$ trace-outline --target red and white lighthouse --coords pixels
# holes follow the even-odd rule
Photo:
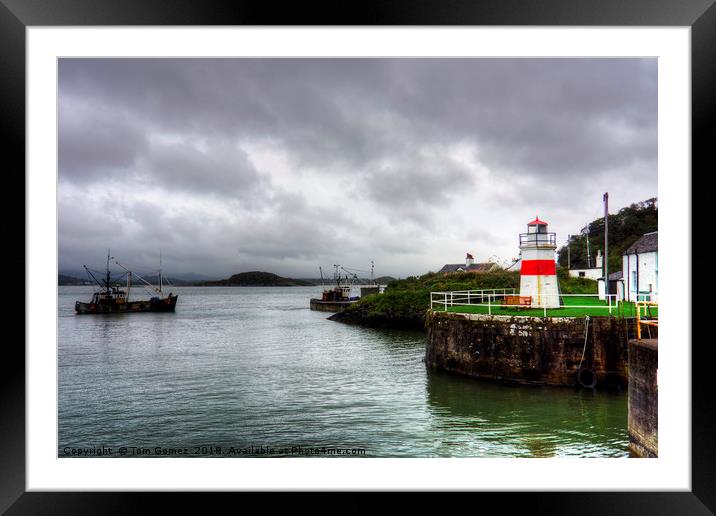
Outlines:
[[[556,248],[556,234],[547,232],[547,223],[536,218],[528,224],[528,229],[527,233],[520,234],[521,266],[520,289],[520,296],[531,296],[531,306],[553,308],[560,306],[558,282],[556,274],[555,252]]]

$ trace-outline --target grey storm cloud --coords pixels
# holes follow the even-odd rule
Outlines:
[[[59,110],[60,129],[58,135],[58,156],[60,178],[83,182],[94,179],[101,180],[112,174],[118,174],[126,178],[130,173],[137,159],[148,150],[147,137],[139,119],[128,116],[119,110],[113,110],[103,105],[95,105],[72,97],[60,96]]]
[[[168,188],[184,190],[194,193],[204,193],[235,198],[259,195],[259,188],[269,179],[258,172],[244,150],[238,147],[222,144],[212,145],[207,149],[199,149],[187,140],[171,143],[161,143],[152,145],[137,165],[146,183],[155,184]]]
[[[411,221],[426,226],[432,226],[431,219],[432,208],[449,202],[452,195],[474,185],[475,179],[468,168],[443,155],[439,158],[417,158],[407,155],[397,164],[383,167],[369,172],[361,183],[364,187],[357,191],[358,195],[363,195],[383,209],[385,215],[390,222],[398,219]]]
[[[530,217],[539,209],[556,215],[563,226],[587,223],[597,211],[584,208],[586,198],[601,198],[601,188],[618,187],[611,198],[626,205],[656,194],[657,132],[657,60],[647,59],[61,59],[59,63],[58,136],[60,267],[72,268],[111,243],[129,254],[146,255],[146,245],[165,247],[177,270],[224,274],[250,266],[279,265],[286,274],[311,275],[320,260],[338,260],[342,253],[356,261],[382,260],[394,275],[419,273],[456,259],[452,254],[472,246],[511,256],[516,220],[525,219],[515,208],[523,203]],[[482,228],[487,216],[504,212],[498,223]],[[435,257],[436,248],[452,255]]]
[[[122,105],[121,113],[133,112],[150,130],[200,134],[203,138],[228,137],[277,140],[287,146],[298,163],[325,167],[342,163],[363,166],[397,150],[428,142],[449,142],[459,138],[477,142],[485,148],[484,157],[489,163],[547,173],[590,171],[618,159],[653,157],[656,144],[656,61],[616,59],[529,59],[361,60],[351,59],[287,60],[283,59],[207,60],[104,59],[63,61],[60,72],[61,96],[65,86],[76,96],[105,105]],[[626,127],[631,133],[616,139],[612,126]]]

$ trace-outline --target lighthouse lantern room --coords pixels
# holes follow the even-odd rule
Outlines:
[[[527,225],[527,233],[520,234],[519,239],[521,257],[520,296],[531,296],[531,306],[536,307],[556,308],[560,306],[559,290],[556,272],[555,253],[556,247],[556,234],[547,232],[548,224],[537,217]]]

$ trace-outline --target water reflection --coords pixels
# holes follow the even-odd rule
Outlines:
[[[426,387],[427,403],[436,431],[456,430],[459,438],[452,441],[450,447],[475,447],[475,441],[482,456],[549,457],[557,456],[591,456],[596,455],[623,456],[627,453],[626,440],[626,398],[624,394],[556,387],[525,386],[482,380],[436,371],[428,371]],[[614,448],[605,452],[603,448],[605,442],[613,444]]]

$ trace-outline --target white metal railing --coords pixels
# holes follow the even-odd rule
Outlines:
[[[531,245],[539,247],[556,245],[556,233],[523,233],[519,235],[519,243],[520,247],[526,245]]]
[[[471,290],[458,291],[436,292],[431,292],[431,310],[437,304],[442,305],[447,309],[448,306],[463,305],[480,305],[486,300],[489,302],[501,297],[508,295],[515,295],[515,288],[503,288],[501,289],[493,289]]]
[[[431,310],[435,310],[436,306],[444,312],[456,306],[483,306],[487,308],[487,313],[492,316],[492,310],[496,308],[523,308],[542,309],[545,317],[547,316],[547,310],[555,308],[578,308],[603,309],[610,314],[620,306],[616,294],[605,295],[606,301],[604,305],[593,305],[573,304],[565,305],[561,304],[561,298],[569,297],[598,298],[599,294],[558,294],[554,295],[542,294],[537,304],[524,305],[506,304],[502,302],[506,296],[516,296],[515,288],[505,288],[503,289],[475,290],[439,292],[431,292]]]

